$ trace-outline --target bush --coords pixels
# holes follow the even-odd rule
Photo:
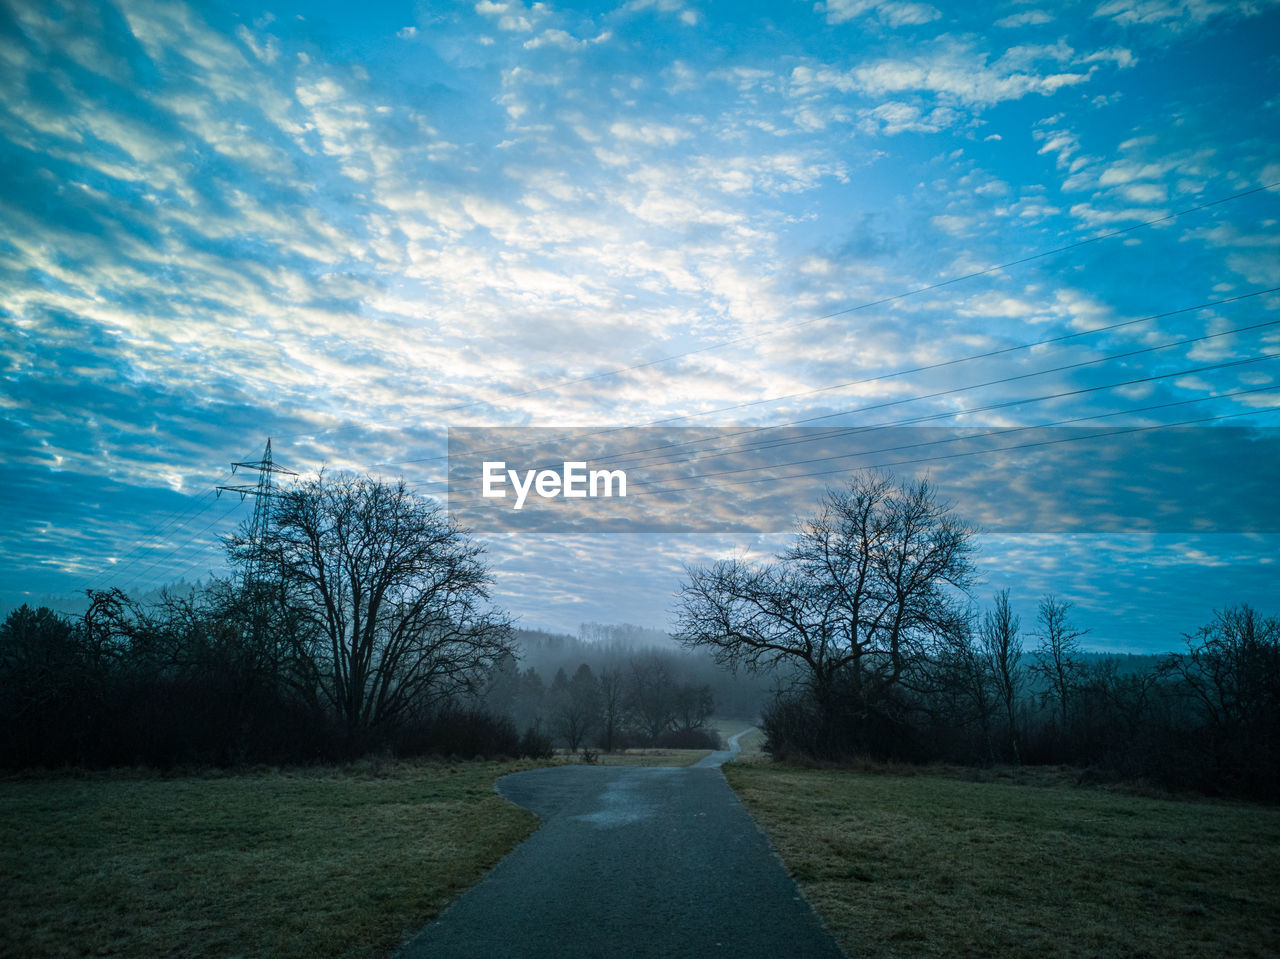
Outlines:
[[[535,725],[531,725],[526,730],[519,742],[519,756],[537,759],[550,758],[554,752],[553,742],[550,736],[543,733]]]
[[[764,747],[776,760],[796,756],[835,760],[866,756],[881,761],[922,761],[932,758],[917,729],[905,720],[896,717],[909,715],[908,704],[900,691],[885,695],[877,706],[864,705],[859,709],[851,697],[841,697],[821,710],[811,696],[802,691],[779,696],[763,712],[761,725],[766,737]]]
[[[427,755],[494,758],[526,755],[524,739],[519,735],[510,719],[477,709],[445,708],[427,717],[405,725],[392,736],[390,746],[399,757],[411,757]]]

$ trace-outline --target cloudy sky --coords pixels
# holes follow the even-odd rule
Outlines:
[[[1280,425],[1280,3],[1173,0],[971,3],[646,0],[594,5],[544,2],[239,4],[0,1],[0,381],[1,607],[113,584],[137,591],[222,570],[219,542],[253,507],[212,491],[271,437],[277,462],[304,473],[323,466],[404,478],[426,495],[446,493],[448,429],[480,427],[600,430],[644,426],[700,428],[708,452],[786,427],[930,426],[979,432],[1050,426],[1081,465],[1106,458],[1117,502],[1146,502],[1146,519],[1093,505],[1105,524],[985,524],[977,602],[1007,585],[1028,622],[1039,594],[1068,598],[1098,648],[1164,650],[1226,603],[1248,602],[1277,613],[1280,540],[1266,510],[1149,521],[1165,500],[1186,502],[1186,462],[1213,481],[1264,490],[1277,459],[1248,452]],[[682,564],[732,554],[764,557],[780,545],[776,528],[634,532],[495,530],[488,541],[500,600],[527,625],[574,631],[586,619],[666,627]],[[790,478],[869,463],[795,446],[733,474],[711,455],[697,486],[778,485],[803,515],[814,503]],[[1057,482],[1029,449],[968,456],[1018,514]],[[873,462],[945,483],[947,447],[927,447],[925,437]]]

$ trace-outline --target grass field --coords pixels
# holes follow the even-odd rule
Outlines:
[[[711,750],[683,749],[629,749],[610,753],[600,752],[596,759],[596,764],[610,766],[689,766],[710,754]]]
[[[0,956],[385,956],[537,827],[536,817],[500,798],[492,788],[497,776],[536,765],[528,762],[414,763],[410,762],[186,777],[123,773],[0,779]]]
[[[935,772],[902,774],[735,763],[724,772],[849,956],[1097,956],[1106,957],[1277,956],[1280,946],[1280,809],[1242,804],[1146,798],[1072,785],[1042,775],[1040,784],[970,780]]]

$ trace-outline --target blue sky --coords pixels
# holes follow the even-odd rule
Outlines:
[[[1158,0],[943,5],[849,0],[726,4],[652,0],[600,5],[482,1],[478,3],[250,4],[4,2],[0,7],[0,305],[1,607],[113,584],[137,590],[222,570],[219,542],[252,508],[211,491],[271,436],[277,460],[301,472],[324,466],[405,478],[425,493],[443,493],[449,427],[761,426],[903,424],[992,429],[1046,425],[1274,429],[1280,421],[1280,237],[1280,169],[1280,4]],[[1121,521],[1097,529],[992,531],[982,540],[980,602],[1007,585],[1028,623],[1043,592],[1068,598],[1099,649],[1169,649],[1220,606],[1244,601],[1276,612],[1278,536],[1257,526],[1126,529]],[[666,627],[682,564],[732,554],[765,557],[782,543],[774,531],[682,535],[503,532],[488,539],[500,600],[528,625],[571,630],[587,619]],[[1175,489],[1186,477],[1133,455],[1124,472]],[[1242,467],[1226,456],[1207,465],[1230,485]],[[1046,485],[1013,484],[1027,498]]]

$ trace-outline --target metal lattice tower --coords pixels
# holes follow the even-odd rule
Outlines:
[[[242,468],[259,473],[257,483],[237,486],[221,485],[216,487],[218,497],[224,491],[238,493],[242,501],[247,496],[255,496],[255,505],[249,533],[250,559],[245,575],[245,584],[250,585],[257,582],[262,564],[262,545],[266,538],[270,521],[268,502],[273,493],[273,474],[295,476],[299,474],[273,463],[270,437],[268,437],[262,458],[255,462],[232,462],[232,475]]]

